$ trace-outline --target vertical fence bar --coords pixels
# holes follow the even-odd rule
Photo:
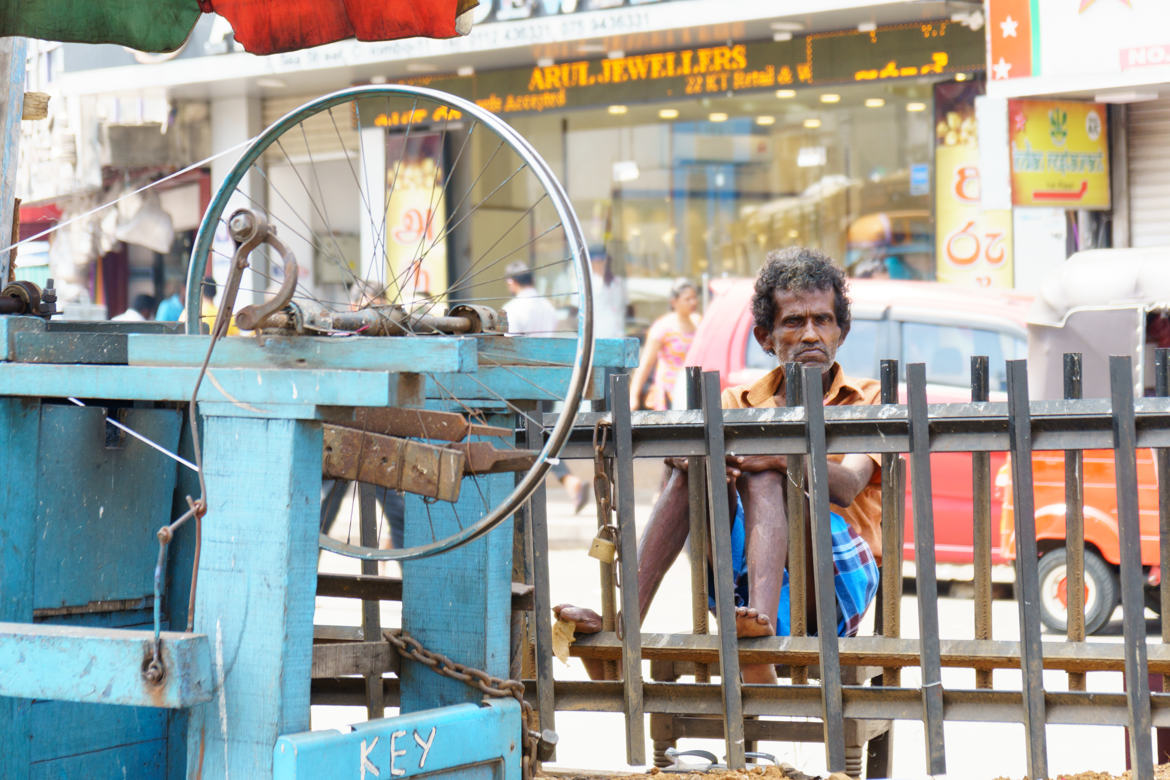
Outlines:
[[[926,383],[925,364],[915,363],[907,366],[910,445],[910,462],[913,496],[914,530],[922,678],[923,717],[926,746],[927,769],[930,774],[946,774],[946,766],[943,724],[943,706],[936,575],[934,560],[934,535],[931,491],[929,422],[925,391]]]
[[[1127,356],[1112,356],[1109,361],[1111,390],[1118,519],[1120,543],[1124,654],[1125,662],[1124,678],[1130,719],[1128,730],[1129,749],[1135,778],[1153,778],[1153,760],[1150,737],[1152,725],[1144,616],[1144,578],[1141,566],[1141,559],[1136,454],[1136,435],[1131,358]]]
[[[359,535],[362,545],[372,548],[378,548],[378,532],[376,514],[376,486],[366,483],[357,483],[359,504]],[[365,682],[367,715],[370,720],[384,717],[384,696],[382,672],[365,675]],[[365,641],[381,641],[380,612],[380,600],[362,600],[361,612],[362,616],[362,636]],[[378,575],[378,562],[371,560],[361,560],[360,570],[363,575]]]
[[[708,561],[707,496],[705,485],[705,460],[697,457],[688,460],[689,533],[688,538],[692,593],[692,632],[697,635],[709,634],[709,606],[707,584]],[[685,374],[688,409],[701,409],[702,404],[701,393],[702,388],[701,367],[690,366],[685,368]],[[709,670],[707,664],[697,664],[695,670],[695,681],[701,683],[710,682]]]
[[[1161,639],[1164,644],[1170,644],[1170,557],[1170,451],[1166,448],[1155,449],[1159,503],[1159,557],[1161,577],[1160,590],[1160,613]],[[1170,395],[1170,349],[1160,348],[1155,351],[1155,383],[1156,395],[1162,399]],[[1162,674],[1162,691],[1170,691],[1170,675]]]
[[[1083,456],[1081,450],[1066,450],[1064,456],[1067,598],[1067,637],[1069,641],[1077,642],[1085,640],[1084,545],[1083,489]],[[1082,357],[1081,353],[1065,353],[1063,357],[1064,383],[1064,398],[1068,400],[1081,399],[1083,392]],[[1086,677],[1084,672],[1068,672],[1069,691],[1086,691]]]
[[[788,562],[790,594],[790,636],[807,636],[807,594],[806,547],[809,542],[806,538],[805,459],[804,455],[789,455],[787,459],[789,486],[786,494],[789,540]],[[803,406],[803,391],[799,363],[789,363],[785,367],[786,406],[793,407]],[[791,666],[790,678],[793,685],[808,684],[808,669],[803,666]]]
[[[992,535],[990,505],[991,491],[990,452],[972,452],[972,491],[974,571],[974,638],[978,640],[990,640],[992,636],[992,618],[991,614],[992,598],[991,561]],[[971,371],[971,400],[976,403],[989,401],[989,361],[987,356],[973,356],[970,363]],[[991,669],[979,669],[975,672],[976,688],[993,688],[993,674]]]
[[[819,367],[804,367],[802,388],[806,411],[808,456],[807,467],[809,477],[811,512],[811,537],[814,572],[814,592],[819,643],[819,659],[821,671],[822,714],[827,765],[831,772],[845,771],[844,725],[837,624],[828,481],[827,449],[822,398],[824,394],[822,371]]]
[[[551,617],[552,611],[549,566],[546,488],[542,479],[528,500],[528,513],[530,524],[529,542],[531,547],[528,553],[532,562],[532,577],[534,589],[534,624],[536,645],[535,662],[537,689],[537,709],[541,729],[555,730],[555,686],[552,661]],[[544,444],[542,426],[528,415],[526,430],[526,447],[538,451]]]
[[[1017,596],[1019,604],[1024,721],[1027,738],[1028,760],[1029,777],[1047,777],[1046,737],[1045,733],[1046,707],[1042,682],[1043,668],[1039,613],[1038,553],[1035,530],[1032,460],[1032,444],[1026,360],[1007,361],[1009,417],[1008,421],[1013,483],[1013,499],[1015,515]]]
[[[903,530],[898,517],[898,507],[902,486],[899,481],[897,470],[900,457],[894,453],[883,453],[881,457],[882,549],[882,559],[880,629],[883,636],[900,637],[900,608],[902,589],[902,564]],[[882,360],[880,366],[881,404],[896,404],[898,400],[898,360]],[[888,667],[883,669],[880,683],[884,686],[901,686],[901,667]]]
[[[613,374],[611,378],[611,407],[615,459],[614,476],[616,480],[620,578],[621,584],[622,669],[628,764],[645,764],[645,725],[641,671],[641,644],[637,565],[637,537],[635,523],[635,506],[631,420],[629,406],[629,374]]]
[[[725,444],[718,372],[704,372],[702,389],[707,458],[707,479],[714,559],[716,602],[716,620],[720,642],[719,659],[728,768],[738,769],[745,766],[745,748],[741,683],[734,610],[735,606],[732,577],[732,558],[727,484],[725,474]]]

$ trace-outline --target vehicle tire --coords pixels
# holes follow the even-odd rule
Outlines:
[[[1107,623],[1117,605],[1119,589],[1116,575],[1110,566],[1094,551],[1086,549],[1084,554],[1085,604],[1085,627],[1086,635],[1094,634]],[[1053,632],[1067,632],[1067,553],[1065,548],[1058,548],[1047,553],[1040,558],[1038,565],[1038,574],[1040,586],[1040,613],[1042,623]]]

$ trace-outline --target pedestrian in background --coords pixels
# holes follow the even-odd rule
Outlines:
[[[508,265],[506,270],[508,291],[514,296],[503,308],[507,316],[509,334],[546,337],[557,335],[559,328],[559,317],[556,310],[546,297],[541,296],[535,287],[533,274],[527,264],[518,261]],[[588,500],[590,491],[588,484],[572,474],[564,463],[557,458],[549,469],[569,494],[575,515],[580,511]]]
[[[679,279],[670,290],[670,312],[657,319],[650,327],[639,360],[639,364],[632,377],[630,402],[631,410],[642,408],[657,410],[670,409],[676,392],[676,384],[700,320],[698,291],[694,283],[686,279]],[[642,401],[638,396],[653,370],[653,380]]]
[[[151,319],[155,311],[155,301],[154,297],[148,294],[139,294],[134,297],[131,306],[121,313],[112,318],[111,321],[126,322],[142,322]]]

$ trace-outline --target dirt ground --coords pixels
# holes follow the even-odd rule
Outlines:
[[[644,780],[651,777],[660,780],[854,780],[843,773],[836,773],[823,777],[805,774],[788,765],[777,767],[753,767],[743,771],[715,770],[704,772],[668,772],[654,768],[643,774],[614,775],[594,772],[558,770],[539,774],[552,780]],[[1132,780],[1131,773],[1127,771],[1119,775],[1102,772],[1089,771],[1075,774],[1062,774],[1053,780]],[[1155,767],[1155,780],[1170,780],[1170,763]],[[1025,778],[1012,778],[998,777],[990,780],[1029,780]]]

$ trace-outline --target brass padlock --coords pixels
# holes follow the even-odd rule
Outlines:
[[[613,564],[616,558],[617,542],[617,528],[612,525],[606,525],[600,528],[589,549],[588,555],[606,564]]]

